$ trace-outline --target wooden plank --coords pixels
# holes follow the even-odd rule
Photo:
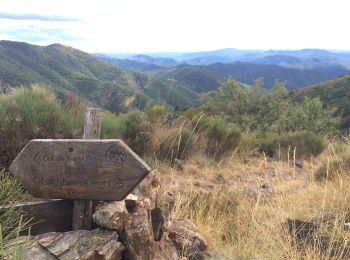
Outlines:
[[[86,199],[95,200],[122,200],[147,176],[151,169],[128,147],[120,140],[113,139],[99,140],[94,139],[90,140],[75,139],[71,140],[59,139],[52,140],[48,139],[37,139],[29,142],[12,164],[10,168],[11,171],[33,196],[43,198]]]
[[[101,125],[101,113],[100,109],[96,108],[88,108],[85,118],[84,125],[84,132],[83,139],[100,139]]]
[[[92,200],[74,200],[73,205],[73,217],[72,215],[73,222],[73,230],[81,230],[79,229],[91,230],[92,216]],[[84,132],[83,139],[100,139],[101,123],[101,111],[96,108],[88,108],[85,118],[84,125]]]
[[[72,230],[72,224],[73,202],[70,200],[66,200],[57,199],[53,200],[50,200],[34,202],[30,202],[16,205],[17,208],[21,209],[27,218],[32,220],[33,225],[30,231],[31,235],[36,235],[48,232],[64,232]],[[27,232],[24,232],[20,235],[26,235]]]

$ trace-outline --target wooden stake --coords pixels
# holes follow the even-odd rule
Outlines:
[[[92,216],[92,200],[74,200],[73,205],[73,230],[79,230],[83,229],[87,230],[91,230]],[[88,108],[85,119],[84,126],[84,132],[83,139],[100,139],[101,123],[101,114],[100,109],[96,108]]]

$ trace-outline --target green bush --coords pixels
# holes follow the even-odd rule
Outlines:
[[[159,123],[165,118],[166,112],[166,107],[163,105],[155,105],[147,111],[147,117],[150,122],[155,123]]]
[[[29,140],[37,138],[81,138],[83,129],[83,114],[82,109],[77,108],[81,105],[76,102],[70,108],[68,104],[61,105],[54,94],[44,87],[37,85],[33,85],[32,87],[15,89],[10,93],[6,95],[0,95],[0,154],[5,154],[10,158],[8,161],[12,160]],[[1,165],[6,168],[9,165]]]
[[[101,134],[102,138],[117,138],[121,139],[129,145],[135,152],[139,154],[143,154],[148,140],[148,130],[146,125],[144,121],[144,115],[141,111],[137,110],[133,110],[126,114],[121,115],[117,116],[109,112],[103,113],[102,119]]]
[[[267,156],[271,157],[275,157],[280,155],[282,159],[288,157],[293,159],[295,151],[295,158],[309,158],[312,156],[316,156],[323,152],[326,147],[323,137],[310,132],[295,132],[277,135],[278,134],[270,133],[265,134],[257,138],[256,144],[260,151],[264,152]]]
[[[272,157],[276,156],[280,151],[280,147],[279,142],[280,136],[274,133],[268,132],[267,132],[262,135],[258,135],[255,139],[255,144],[259,149],[259,151],[264,152],[266,156]]]
[[[302,158],[313,156],[316,156],[323,152],[326,147],[323,137],[322,137],[311,132],[294,132],[286,135],[282,135],[280,139],[280,143],[281,147],[287,150],[289,146],[291,153],[295,149],[297,157]]]
[[[80,138],[83,136],[84,124],[84,116],[87,110],[87,106],[79,97],[72,93],[68,93],[64,98],[64,106],[62,107],[61,120],[62,136],[65,138]]]
[[[231,126],[227,128],[225,139],[225,140],[222,145],[221,149],[224,151],[226,151],[236,147],[239,143],[241,137],[241,133],[239,129],[236,126],[232,125]]]
[[[216,157],[236,147],[237,147],[241,137],[241,133],[239,129],[234,125],[228,125],[223,119],[219,118],[213,118],[210,122],[208,127],[206,131],[207,140],[207,147],[206,152],[210,155]]]
[[[316,172],[315,176],[316,180],[320,181],[327,180],[332,180],[338,177],[350,177],[350,158],[349,156],[345,156],[341,158],[333,161],[328,162],[328,161],[323,164]]]
[[[102,113],[101,132],[101,138],[104,139],[108,139],[123,138],[122,122],[121,118],[110,112],[104,112]]]

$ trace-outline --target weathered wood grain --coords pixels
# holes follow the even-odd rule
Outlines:
[[[85,117],[84,126],[84,130],[83,139],[100,139],[101,125],[101,113],[100,109],[96,108],[88,108]]]
[[[57,139],[53,140],[47,139],[37,139],[29,142],[12,164],[10,170],[28,190],[34,196],[44,198],[87,199],[96,200],[123,200],[147,175],[151,169],[124,143],[120,140],[113,139],[111,140],[87,140],[77,139],[73,140]]]
[[[91,230],[92,216],[93,212],[92,211],[92,200],[73,200],[73,230],[81,230],[79,229]],[[96,108],[88,108],[85,116],[84,127],[84,132],[83,139],[100,139],[101,123],[101,113],[100,109]]]
[[[54,200],[50,200],[34,202],[30,202],[16,205],[17,208],[21,209],[24,214],[28,219],[32,219],[33,226],[32,226],[30,231],[31,235],[36,235],[48,232],[64,232],[72,230],[72,222],[73,204],[72,200],[65,200],[58,199]],[[26,231],[24,231],[22,235],[26,235]]]

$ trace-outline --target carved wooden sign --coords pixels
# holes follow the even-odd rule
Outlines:
[[[35,139],[28,143],[10,166],[10,170],[28,190],[34,197],[49,198],[78,199],[103,200],[122,200],[147,176],[150,171],[149,166],[130,149],[125,143],[120,140],[76,139],[69,140],[63,139]]]

